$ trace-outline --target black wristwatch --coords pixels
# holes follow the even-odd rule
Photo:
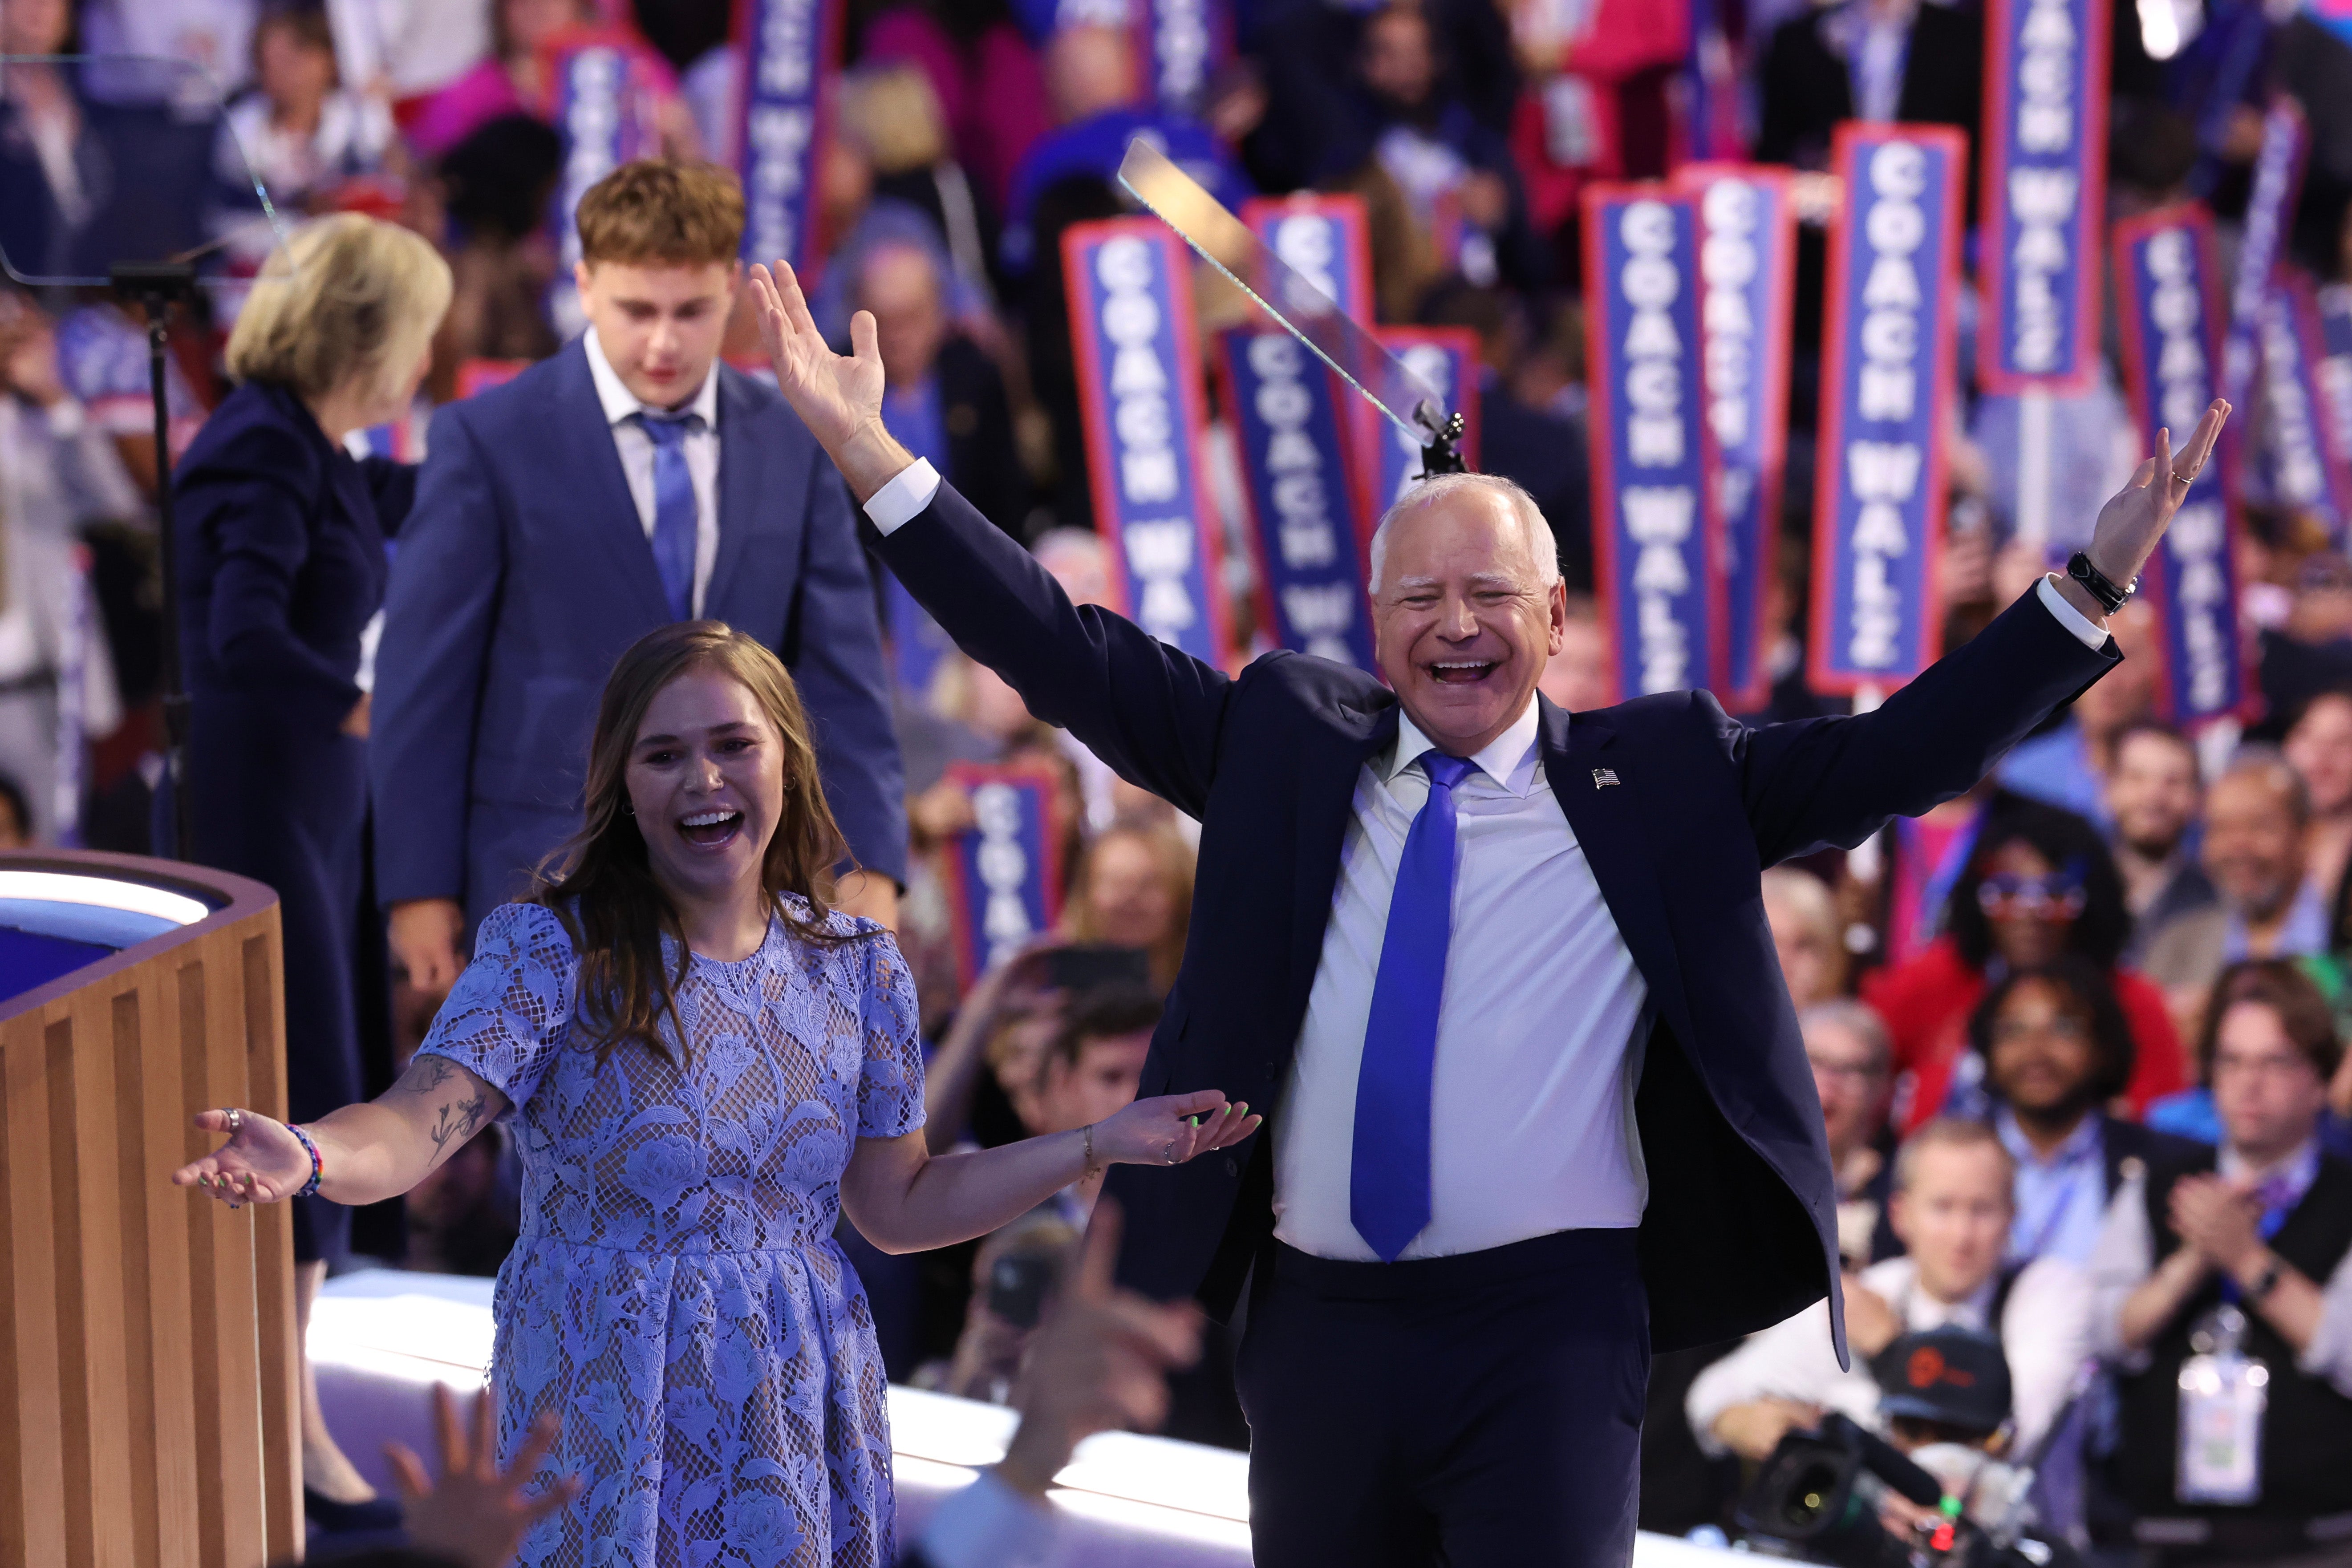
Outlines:
[[[2267,1298],[2276,1287],[2282,1278],[2286,1266],[2284,1260],[2273,1253],[2265,1270],[2251,1286],[2244,1289],[2243,1295],[2247,1300],[2258,1304]]]
[[[2097,569],[2084,552],[2076,551],[2067,563],[2067,574],[2084,586],[2109,616],[2119,610],[2137,586],[2137,577],[2120,588]]]

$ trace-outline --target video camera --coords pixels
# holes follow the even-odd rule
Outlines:
[[[2079,1560],[2067,1546],[2025,1536],[1996,1535],[1965,1515],[1937,1478],[1885,1440],[1841,1414],[1831,1413],[1817,1432],[1792,1432],[1785,1436],[1735,1511],[1740,1527],[1789,1555],[1844,1568],[2070,1568]],[[1934,1531],[1907,1535],[1891,1532],[1881,1521],[1890,1493],[1938,1516]]]

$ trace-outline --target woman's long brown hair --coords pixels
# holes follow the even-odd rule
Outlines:
[[[674,1002],[691,960],[676,909],[653,875],[643,833],[630,809],[625,771],[646,713],[657,694],[682,675],[704,669],[724,674],[747,688],[775,731],[782,753],[783,806],[762,860],[762,889],[797,937],[824,946],[847,940],[825,929],[835,868],[847,858],[846,845],[824,796],[805,710],[789,673],[773,651],[722,623],[706,620],[674,624],[645,636],[623,653],[604,687],[590,750],[582,828],[542,863],[530,899],[556,914],[580,955],[580,1015],[603,1060],[622,1040],[636,1040],[667,1056],[659,1026],[666,1016],[684,1050],[685,1035]],[[663,937],[677,942],[675,973],[663,966]],[[781,896],[788,892],[806,900],[805,918]]]

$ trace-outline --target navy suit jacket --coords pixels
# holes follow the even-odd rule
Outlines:
[[[1821,1110],[1759,896],[1762,868],[1829,845],[1853,846],[1895,815],[1916,815],[1967,790],[2042,718],[2117,662],[2113,643],[2095,653],[2030,596],[1871,713],[1752,728],[1732,721],[1706,692],[1666,693],[1573,716],[1544,700],[1539,729],[1546,773],[1647,986],[1655,1020],[1635,1101],[1651,1194],[1638,1238],[1657,1350],[1707,1343],[1765,1327],[1830,1293],[1841,1356],[1834,1193]],[[882,541],[881,557],[968,653],[1000,672],[1041,718],[1066,727],[1121,775],[1202,820],[1199,871],[1184,962],[1146,1061],[1143,1095],[1214,1089],[1282,1116],[1280,1100],[1318,966],[1359,771],[1397,734],[1396,698],[1370,673],[1287,651],[1263,657],[1235,678],[1180,654],[1104,609],[1073,606],[1046,571],[943,485],[931,506]],[[1121,1278],[1159,1297],[1194,1295],[1223,1317],[1272,1226],[1270,1137],[1173,1169],[1117,1166],[1108,1188],[1127,1212]]]
[[[378,895],[386,902],[436,897],[461,900],[470,926],[520,889],[531,868],[575,829],[596,707],[613,663],[634,640],[671,621],[659,576],[580,341],[503,385],[437,412],[414,509],[391,571],[373,707],[372,752]],[[722,364],[719,386],[719,550],[703,611],[775,648],[793,673],[811,719],[827,797],[859,864],[903,881],[906,852],[902,776],[887,702],[871,578],[839,475],[773,388]]]

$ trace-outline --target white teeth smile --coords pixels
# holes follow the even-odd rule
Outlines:
[[[739,814],[730,811],[714,811],[688,816],[680,820],[683,826],[714,826],[731,819]]]

